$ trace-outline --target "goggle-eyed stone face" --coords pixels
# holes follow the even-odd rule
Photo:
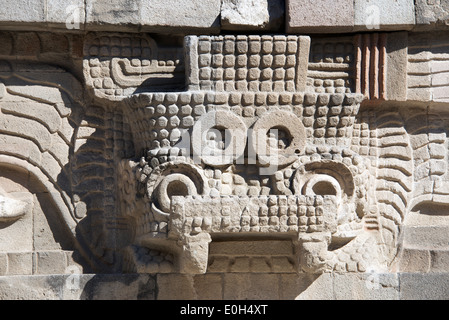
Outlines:
[[[366,265],[386,267],[396,253],[399,241],[424,247],[420,241],[399,233],[403,226],[445,223],[448,200],[447,150],[448,46],[446,33],[418,34],[414,32],[368,33],[304,37],[293,35],[226,35],[185,37],[183,49],[181,37],[149,36],[140,28],[137,33],[59,33],[3,30],[0,34],[2,41],[0,68],[0,165],[15,170],[15,178],[1,180],[7,191],[0,193],[1,252],[0,273],[11,272],[12,249],[32,260],[32,273],[43,270],[39,246],[28,245],[41,237],[36,229],[31,229],[39,211],[33,206],[53,201],[64,226],[93,265],[121,267],[119,248],[130,244],[130,268],[124,270],[201,273],[212,266],[211,270],[248,272],[263,259],[271,271],[283,272],[275,262],[284,258],[298,269],[306,272],[339,271],[365,271]],[[265,257],[266,249],[277,241],[292,244],[294,254],[284,251]],[[257,241],[257,253],[252,254],[245,270],[241,261]],[[48,195],[43,201],[30,196],[37,190]],[[21,172],[33,179],[31,191]],[[233,255],[232,250],[250,243],[248,248]],[[80,78],[83,61],[84,83],[77,83]],[[28,191],[16,194],[20,184]],[[362,94],[367,99],[359,109]],[[13,190],[7,185],[19,181]],[[432,1],[426,5],[438,7]]]
[[[317,241],[328,247],[334,233],[342,241],[351,241],[361,230],[361,218],[356,213],[356,206],[367,206],[356,199],[354,177],[364,174],[366,170],[355,167],[364,163],[354,160],[356,155],[350,151],[353,125],[363,96],[356,94],[326,94],[304,93],[306,74],[299,68],[308,54],[308,40],[302,37],[190,37],[186,38],[189,76],[189,90],[185,92],[157,93],[142,93],[127,100],[135,143],[147,153],[138,170],[148,172],[142,180],[149,202],[139,219],[136,243],[161,247],[177,254],[172,268],[189,273],[202,273],[206,271],[208,260],[207,248],[212,236],[238,234],[244,236],[278,234],[302,247],[304,242]],[[258,77],[249,77],[245,86],[233,77],[226,80],[244,86],[227,93],[223,81],[206,72],[211,66],[215,76],[228,74],[233,69],[235,78],[245,68],[285,68],[286,63],[293,63],[291,73],[280,79],[276,73],[258,73]],[[298,248],[296,260],[306,261],[310,254]],[[142,229],[139,225],[150,221],[154,227]],[[130,252],[132,259],[139,259],[139,254]],[[176,241],[181,247],[170,245],[170,241]],[[167,238],[167,244],[161,244],[161,238]],[[316,234],[317,238],[309,239],[310,234]],[[311,269],[321,269],[320,263]],[[269,90],[265,83],[273,83]],[[255,83],[261,84],[255,91]],[[302,262],[296,262],[299,269]]]
[[[202,274],[207,268],[209,242],[215,238],[224,239],[234,233],[250,238],[254,235],[261,238],[280,237],[295,242],[294,266],[309,273],[341,269],[354,271],[366,269],[363,264],[372,265],[383,259],[376,257],[380,216],[391,217],[375,200],[377,195],[383,200],[376,176],[378,151],[385,160],[379,170],[393,162],[396,152],[387,148],[380,150],[378,146],[389,142],[376,136],[380,131],[371,129],[370,115],[360,122],[359,108],[363,98],[386,99],[389,95],[385,73],[369,69],[370,61],[385,66],[387,34],[345,37],[341,42],[318,42],[311,48],[309,37],[287,36],[188,36],[184,40],[186,81],[186,91],[163,92],[164,84],[172,88],[176,80],[177,64],[183,64],[174,50],[166,62],[157,58],[158,47],[147,38],[128,43],[127,38],[95,39],[93,47],[103,44],[104,48],[97,52],[93,49],[87,69],[96,74],[98,61],[105,64],[102,70],[110,75],[106,88],[92,88],[98,99],[120,102],[125,109],[137,152],[143,156],[140,162],[124,161],[121,169],[136,177],[132,183],[125,179],[124,198],[131,198],[129,207],[124,207],[125,215],[135,218],[134,246],[130,247],[128,259],[130,270],[159,271],[161,264],[143,263],[149,258],[146,248],[166,252],[171,257],[163,262],[165,272],[177,271]],[[236,207],[232,210],[217,199],[229,198],[236,201],[253,203],[267,196],[270,203],[278,203],[284,196],[296,199],[325,197],[333,200],[333,205],[324,209],[315,204],[295,208],[272,205],[265,216],[264,206]],[[100,51],[107,56],[107,43],[112,43],[126,51],[130,44],[145,54],[132,60],[126,57],[97,59]],[[346,254],[358,249],[368,251],[362,258],[357,255],[346,260]],[[144,89],[153,82],[161,84],[157,92]],[[201,213],[210,199],[214,206],[210,213]],[[241,220],[221,216],[223,212],[234,212]],[[176,206],[183,201],[188,205],[177,215]],[[145,201],[136,205],[131,190]],[[393,169],[385,173],[389,185],[394,174]],[[138,88],[139,73],[146,84]],[[376,46],[379,50],[370,51],[368,44]],[[395,226],[401,221],[393,218]],[[316,217],[312,214],[317,211],[321,214]]]

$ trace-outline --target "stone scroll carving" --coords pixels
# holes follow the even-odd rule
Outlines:
[[[77,265],[70,255],[76,249],[81,255],[88,254],[89,248],[78,229],[79,224],[85,216],[76,207],[75,197],[71,191],[71,151],[76,133],[73,127],[76,118],[82,111],[82,86],[73,76],[62,69],[43,63],[8,60],[2,60],[0,78],[0,165],[2,173],[0,184],[0,237],[4,244],[0,250],[2,274],[26,274],[56,272],[62,273],[68,265]],[[47,232],[50,227],[55,234],[49,236]],[[54,259],[49,268],[47,259]],[[16,176],[10,177],[10,172],[14,172]],[[65,241],[60,238],[64,233]],[[60,224],[56,229],[54,223]]]
[[[0,192],[0,237],[12,245],[0,248],[2,274],[65,273],[68,266],[73,264],[72,268],[100,271],[113,270],[116,264],[114,241],[110,241],[119,223],[110,223],[116,219],[116,214],[107,217],[104,212],[115,208],[115,190],[114,173],[113,166],[115,147],[120,139],[120,156],[130,156],[126,146],[126,129],[121,118],[112,112],[107,112],[104,108],[91,105],[87,108],[82,84],[73,74],[62,68],[39,62],[5,59],[0,62],[0,165],[2,173],[0,180],[0,189],[10,190],[10,185],[18,185],[21,192]],[[17,177],[26,177],[14,183],[5,174],[14,169]],[[110,135],[114,128],[121,133],[119,140]],[[53,234],[47,235],[47,227],[38,227],[42,225],[51,225]]]
[[[151,91],[157,89],[183,87],[184,83],[184,69],[182,48],[174,47],[166,47],[160,48],[152,38],[144,35],[140,36],[125,34],[100,34],[92,33],[87,36],[84,48],[84,70],[87,87],[94,92],[94,96],[106,101],[118,101],[134,93],[147,90]]]

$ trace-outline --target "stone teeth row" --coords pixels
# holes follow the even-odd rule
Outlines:
[[[316,195],[312,196],[298,195],[290,195],[292,196],[282,195],[250,196],[229,196],[213,197],[205,195],[188,195],[183,198],[185,203],[201,201],[206,202],[212,201],[222,208],[222,212],[227,212],[231,208],[228,206],[234,203],[250,204],[258,207],[267,206],[269,207],[274,206],[280,206],[278,207],[297,205],[298,207],[305,206],[322,206],[327,201],[333,197],[331,196],[326,196]]]
[[[320,212],[320,210],[310,213],[306,210],[308,215],[295,216],[297,215],[261,216],[242,216],[240,219],[239,224],[234,223],[229,216],[213,217],[187,217],[184,224],[185,231],[194,234],[204,231],[213,232],[225,231],[234,232],[256,232],[260,231],[275,232],[284,232],[293,231],[306,232],[323,231],[324,227],[324,221],[322,215],[312,215],[315,213]],[[313,208],[316,209],[322,209],[320,208]]]
[[[167,234],[168,230],[168,224],[165,222],[158,222],[152,221],[153,219],[152,215],[149,213],[145,213],[140,220],[142,221],[137,223],[138,228],[137,226],[136,234],[141,235],[152,233],[155,234],[160,234],[160,236],[164,236]]]
[[[137,262],[136,264],[139,272],[152,273],[162,273],[173,272],[174,268],[174,258],[173,254],[150,249],[150,248],[141,247],[137,248],[134,248],[134,252]]]
[[[165,93],[163,92],[138,94],[131,97],[130,104],[131,107],[161,104],[168,105],[176,104],[180,105],[221,104],[250,106],[253,105],[259,106],[268,105],[302,105],[309,106],[313,105],[322,106],[354,105],[360,103],[363,99],[363,95],[359,94],[325,93],[318,94],[314,93],[273,92],[233,92],[229,93],[221,92],[211,92],[194,91],[190,92],[185,92],[175,93],[171,92]]]
[[[298,36],[284,36],[280,35],[276,36],[265,36],[249,35],[251,36],[239,35],[235,36],[231,35],[227,35],[223,36],[200,36],[198,40],[198,53],[203,54],[207,53],[222,54],[296,54],[298,47]]]

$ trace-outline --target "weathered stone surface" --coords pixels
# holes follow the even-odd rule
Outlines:
[[[425,274],[421,273],[402,273],[384,274],[368,273],[364,275],[325,274],[317,278],[308,276],[288,274],[274,275],[270,274],[212,275],[187,276],[171,275],[119,275],[115,274],[103,275],[92,275],[88,274],[0,277],[0,296],[2,300],[152,300],[234,300],[238,299],[277,300],[303,299],[310,300],[382,300],[415,299],[421,300],[438,299],[447,299],[447,291],[445,285],[448,280],[448,273]],[[170,287],[177,282],[177,291]]]
[[[409,43],[408,57],[407,72],[408,76],[407,87],[407,96],[409,100],[424,101],[445,102],[449,101],[449,95],[447,90],[449,85],[448,77],[449,63],[447,51],[449,44],[446,37],[442,37],[444,32],[434,32],[430,35],[425,36],[420,33],[412,34]]]
[[[333,284],[334,300],[398,300],[400,292],[399,285],[399,278],[397,274],[386,274],[371,272],[360,274],[353,274],[346,276],[338,274],[333,274]]]
[[[364,31],[369,30],[373,31],[378,30],[409,30],[413,28],[415,24],[415,8],[413,0],[400,0],[396,1],[382,0],[354,0],[354,30],[359,31]]]
[[[250,30],[263,30],[280,31],[284,24],[284,0],[226,0],[222,2],[221,11],[221,30],[239,30],[243,29]]]
[[[46,0],[46,23],[51,27],[76,31],[77,30],[83,30],[85,25],[85,14],[86,10],[85,5],[86,2],[82,0],[63,0],[65,1],[57,0]]]
[[[430,271],[431,258],[430,251],[425,249],[411,249],[405,248],[401,253],[399,269],[404,272],[420,272],[425,273]]]
[[[1,4],[3,5],[0,10],[0,20],[4,23],[9,24],[22,23],[44,23],[46,19],[45,14],[45,0],[39,1],[26,0],[14,1],[7,0]]]
[[[445,0],[415,0],[416,21],[416,25],[415,30],[422,30],[420,31],[439,29],[446,29],[449,24],[449,1]]]
[[[158,293],[156,298],[162,300],[196,300],[223,299],[222,293],[223,291],[223,281],[221,275],[215,274],[211,274],[202,276],[180,275],[174,275],[166,274],[166,275],[157,275],[157,288],[159,288]],[[175,281],[178,285],[178,290],[174,291],[170,288],[172,281]]]
[[[171,1],[157,0],[159,1],[143,1],[141,9],[142,30],[152,30],[156,27],[169,28],[176,28],[184,33],[189,32],[201,32],[201,30],[206,30],[209,32],[217,32],[220,27],[219,17],[220,13],[221,1],[217,0],[204,2],[199,0]]]
[[[123,31],[133,31],[140,30],[145,31],[168,30],[176,30],[183,33],[190,32],[197,32],[203,30],[215,32],[219,30],[220,24],[219,18],[221,2],[218,0],[203,2],[195,0],[175,1],[150,1],[152,2],[137,0],[115,0],[112,2],[90,1],[86,2],[86,29],[91,30],[104,30],[117,31],[117,26]]]
[[[0,298],[9,299],[258,299],[375,299],[444,298],[449,258],[449,206],[448,135],[449,39],[445,30],[430,33],[425,30],[443,28],[445,1],[416,1],[388,1],[320,1],[310,4],[303,1],[157,1],[28,1],[6,2],[1,9],[0,58]],[[287,7],[285,27],[278,21]],[[18,12],[17,8],[29,6],[29,11]]]
[[[277,299],[279,291],[279,285],[278,276],[273,274],[267,274],[267,277],[261,278],[254,274],[227,274],[224,279],[224,285],[223,298],[232,300],[241,299],[259,300],[264,299]]]
[[[422,226],[424,225],[418,226],[417,225],[409,227],[407,226],[404,231],[404,244],[412,247],[419,248],[447,249],[449,249],[449,237],[447,236],[448,226]]]
[[[291,33],[303,32],[306,33],[313,32],[317,33],[330,32],[347,32],[352,30],[354,25],[354,9],[353,1],[345,0],[331,1],[325,0],[313,1],[313,2],[297,0],[287,0],[286,3],[286,25],[286,32]]]
[[[84,30],[85,16],[85,8],[84,1],[80,0],[70,0],[58,1],[54,0],[42,1],[30,1],[26,0],[16,1],[11,1],[7,0],[2,5],[0,12],[0,24],[8,28],[26,30],[41,29],[39,30],[51,28],[78,31]]]
[[[0,277],[0,299],[5,300],[130,300],[135,300],[139,299],[146,300],[151,300],[155,299],[155,282],[153,277],[146,275],[92,275],[74,274],[70,275],[56,274],[57,275],[37,276],[28,276]]]
[[[399,275],[400,289],[400,300],[448,300],[448,292],[449,279],[447,273],[402,273]]]
[[[23,29],[25,24],[29,30],[41,30],[47,28],[64,29],[78,32],[103,30],[116,31],[152,31],[161,30],[172,31],[176,30],[184,34],[190,32],[197,33],[202,31],[217,32],[220,28],[220,14],[221,0],[203,2],[192,0],[166,2],[168,1],[113,0],[113,2],[72,0],[57,1],[53,0],[45,1],[34,1],[22,0],[20,1],[7,1],[3,4],[0,14],[0,24],[13,29]]]
[[[114,25],[118,25],[121,29],[125,29],[137,30],[141,22],[141,18],[140,11],[142,2],[138,0],[115,0],[107,3],[102,1],[86,1],[86,19],[87,29],[92,29],[94,30],[103,26],[105,28],[113,28]]]
[[[388,100],[399,101],[405,101],[407,98],[407,58],[408,34],[405,32],[401,32],[397,33],[389,33],[387,41],[387,66],[386,75],[387,79],[386,82]]]

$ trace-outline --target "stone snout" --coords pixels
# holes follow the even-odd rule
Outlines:
[[[19,219],[25,215],[29,208],[31,202],[26,199],[17,199],[6,194],[2,193],[0,196],[0,223],[3,222],[11,223]]]
[[[335,196],[315,196],[275,196],[245,197],[227,196],[215,197],[203,196],[173,197],[170,217],[168,238],[174,240],[181,248],[179,252],[179,265],[181,273],[200,274],[206,272],[208,264],[208,250],[210,242],[217,237],[231,240],[236,237],[257,237],[290,239],[295,247],[298,271],[318,271],[325,258],[331,235],[337,228],[337,201]]]

